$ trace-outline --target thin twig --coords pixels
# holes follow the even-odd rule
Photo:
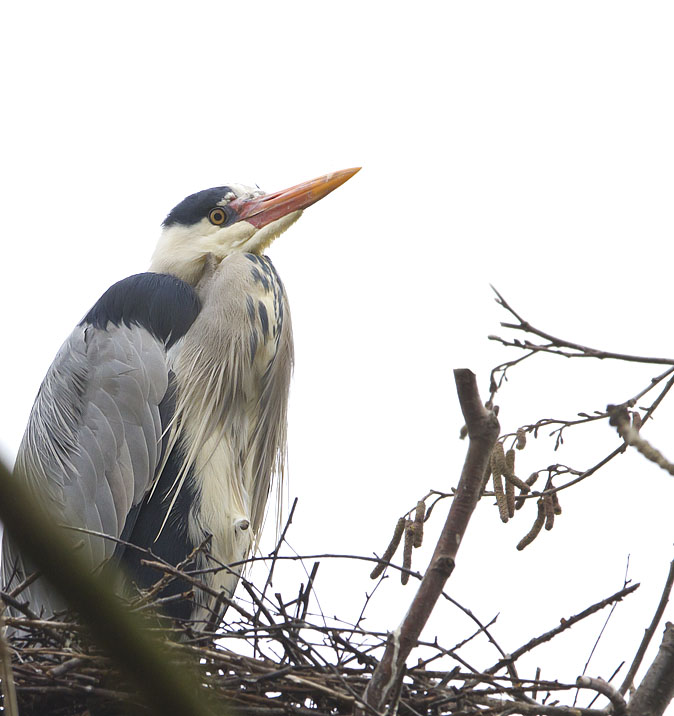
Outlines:
[[[510,661],[514,662],[524,654],[530,651],[541,644],[547,642],[560,633],[570,628],[575,624],[616,601],[619,601],[639,588],[639,583],[624,588],[612,595],[594,604],[576,615],[561,620],[560,624],[551,630],[543,634],[532,639],[524,645],[517,649],[508,657],[499,661],[493,666],[487,669],[487,673],[495,673]]]
[[[516,312],[496,289],[492,285],[492,289],[497,295],[497,302],[517,319],[518,323],[500,323],[504,327],[536,335],[548,341],[550,345],[534,345],[527,342],[521,344],[509,343],[496,336],[490,336],[489,338],[510,346],[520,347],[527,350],[555,352],[553,348],[566,348],[575,352],[574,354],[562,353],[568,357],[588,357],[600,359],[610,359],[647,364],[674,365],[674,358],[660,358],[619,353],[593,348],[559,338],[537,328],[523,318]]]
[[[670,564],[668,575],[664,586],[658,606],[649,626],[646,630],[633,661],[623,682],[619,689],[620,693],[624,695],[632,688],[634,679],[665,610],[667,604],[674,584],[674,559]]]

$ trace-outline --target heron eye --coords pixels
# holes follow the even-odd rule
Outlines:
[[[210,210],[208,217],[211,223],[215,225],[221,225],[225,222],[226,218],[225,211],[221,208],[215,208]]]

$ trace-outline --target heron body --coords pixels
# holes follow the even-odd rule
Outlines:
[[[206,542],[208,549],[197,552],[196,567],[204,570],[209,587],[232,596],[240,567],[260,533],[272,483],[279,484],[284,471],[288,392],[293,360],[292,328],[285,289],[264,249],[311,205],[352,176],[357,170],[344,170],[271,195],[237,184],[191,194],[166,217],[149,272],[123,279],[103,294],[60,349],[39,390],[17,458],[15,473],[61,526],[81,529],[74,543],[94,570],[115,556],[125,565],[129,580],[144,588],[158,580],[159,573],[140,563],[141,553],[124,543],[148,549],[175,566]],[[11,591],[34,571],[7,533],[2,546],[3,589]],[[47,582],[37,578],[22,594],[34,610],[47,615],[66,607]],[[166,611],[177,618],[208,619],[212,600],[197,590],[194,603],[177,598]],[[168,591],[181,592],[180,582]]]

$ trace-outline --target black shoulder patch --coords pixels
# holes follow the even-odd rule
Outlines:
[[[188,226],[196,223],[207,216],[209,210],[215,206],[228,194],[233,191],[227,186],[221,186],[200,191],[187,197],[175,207],[171,211],[163,222],[163,227],[169,227],[176,224],[179,224]]]
[[[149,272],[131,276],[116,283],[105,292],[83,319],[80,325],[88,324],[100,329],[105,329],[109,323],[142,326],[169,348],[187,332],[201,310],[201,304],[195,291],[189,284],[174,276]]]

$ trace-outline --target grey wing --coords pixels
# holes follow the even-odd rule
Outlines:
[[[58,523],[120,537],[131,508],[141,500],[151,484],[161,458],[161,440],[166,426],[162,425],[160,406],[168,391],[169,375],[164,344],[140,326],[110,325],[104,330],[89,325],[76,328],[57,355],[44,380],[37,397],[17,457],[15,473],[23,476],[33,498],[45,505]],[[2,587],[10,590],[34,570],[24,560],[11,539],[5,534],[2,551]],[[95,568],[112,555],[116,545],[113,541],[80,532],[76,540],[91,567]],[[37,580],[22,597],[28,596],[37,611],[49,613],[64,607],[45,584]]]

